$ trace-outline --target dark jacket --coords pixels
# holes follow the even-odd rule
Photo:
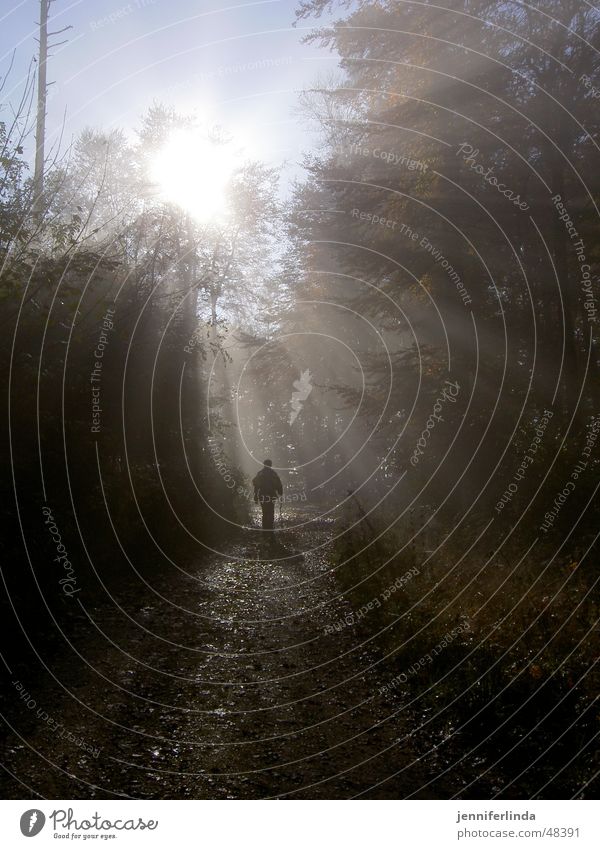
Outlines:
[[[254,488],[254,494],[255,498],[269,500],[282,495],[283,491],[282,483],[277,473],[271,467],[264,466],[258,473],[252,481]]]

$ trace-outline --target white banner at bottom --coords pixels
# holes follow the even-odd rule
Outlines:
[[[23,846],[35,838],[34,846],[77,844],[113,845],[120,847],[214,847],[220,849],[283,849],[322,849],[364,849],[368,847],[433,847],[441,849],[451,845],[501,847],[570,847],[574,849],[597,849],[600,845],[599,806],[591,801],[412,801],[262,801],[238,800],[76,801],[11,800],[0,803],[0,840],[3,847]]]

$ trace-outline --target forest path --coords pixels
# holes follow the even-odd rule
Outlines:
[[[304,507],[293,519],[304,527],[280,530],[276,545],[268,546],[259,531],[245,530],[224,547],[224,554],[210,554],[191,570],[165,569],[141,595],[139,581],[121,593],[115,604],[87,611],[91,622],[74,644],[85,662],[72,653],[52,666],[62,686],[51,680],[22,682],[51,720],[42,720],[30,709],[24,740],[11,740],[7,765],[33,791],[47,798],[129,797],[140,798],[348,798],[361,794],[371,798],[433,797],[431,789],[418,792],[427,779],[421,764],[409,765],[417,757],[409,735],[413,722],[406,710],[386,719],[395,709],[377,690],[394,672],[383,673],[353,625],[330,633],[328,627],[351,612],[337,587],[329,556],[335,522],[312,517]],[[49,761],[47,767],[28,749],[29,745]],[[400,770],[399,775],[375,788],[377,783]],[[17,797],[27,792],[15,784]],[[51,726],[62,722],[63,734]],[[80,737],[94,752],[84,751]]]

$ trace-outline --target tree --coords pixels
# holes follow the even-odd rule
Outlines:
[[[376,323],[390,351],[371,349],[363,336],[349,336],[366,355],[363,364],[368,381],[363,411],[367,418],[386,410],[376,436],[381,460],[391,448],[392,467],[403,470],[445,374],[458,376],[466,399],[473,389],[467,422],[456,419],[457,438],[435,479],[452,488],[466,469],[459,491],[476,492],[486,484],[526,406],[533,420],[552,399],[552,387],[559,380],[562,421],[569,424],[584,378],[590,328],[582,297],[577,252],[549,196],[565,196],[593,267],[597,267],[595,241],[587,225],[595,216],[598,124],[588,110],[589,92],[579,77],[584,68],[597,68],[598,58],[589,47],[597,41],[599,24],[593,8],[578,2],[551,3],[541,12],[519,4],[457,1],[443,5],[359,2],[340,20],[316,29],[308,38],[329,46],[339,54],[343,77],[316,87],[306,98],[307,115],[322,127],[322,151],[306,160],[308,179],[297,191],[291,231],[303,276],[303,291],[345,305]],[[299,18],[317,16],[336,5],[319,1],[301,4]],[[471,464],[472,446],[481,442],[487,463]],[[430,467],[434,469],[446,450],[446,441],[430,452]],[[354,405],[359,388],[351,382],[339,392]],[[588,422],[592,407],[578,407],[578,422]],[[418,406],[403,430],[418,388]],[[387,378],[389,357],[394,365],[393,382]],[[557,346],[557,316],[564,344]]]
[[[40,0],[39,40],[37,90],[36,133],[35,138],[36,143],[33,185],[33,202],[32,213],[35,219],[39,221],[44,212],[44,171],[46,164],[45,137],[46,108],[47,104],[47,63],[50,49],[66,42],[62,41],[49,46],[48,38],[65,32],[72,27],[67,26],[57,31],[48,33],[48,18],[51,5],[54,0]]]

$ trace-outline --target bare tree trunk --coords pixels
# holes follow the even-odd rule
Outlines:
[[[211,307],[211,314],[212,336],[214,342],[217,342],[218,335],[217,328],[217,311],[218,295],[214,289],[210,291]]]
[[[37,93],[36,151],[35,160],[34,181],[33,214],[35,218],[39,220],[42,214],[42,200],[44,180],[45,148],[45,129],[47,90],[47,71],[48,37],[47,29],[48,17],[48,12],[51,0],[40,0],[39,44]]]

